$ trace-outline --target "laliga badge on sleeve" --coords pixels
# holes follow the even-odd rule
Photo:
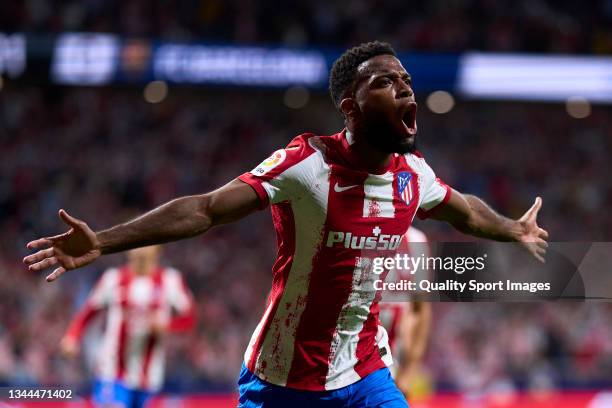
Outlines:
[[[266,159],[259,165],[255,169],[250,172],[256,176],[261,176],[267,173],[276,167],[284,161],[286,157],[286,152],[284,149],[280,149],[273,152],[271,156]]]

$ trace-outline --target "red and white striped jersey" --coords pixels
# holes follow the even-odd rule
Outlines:
[[[159,325],[171,331],[177,331],[191,328],[195,322],[193,296],[185,285],[179,272],[175,269],[159,267],[149,275],[137,275],[127,266],[119,268],[112,268],[105,271],[70,326],[66,335],[78,341],[92,318],[100,311],[107,309],[106,324],[97,363],[97,375],[104,380],[118,380],[131,388],[155,391],[162,387],[165,361],[164,357],[163,336],[154,326]]]
[[[388,342],[392,356],[396,356],[399,352],[396,346],[400,334],[400,330],[404,309],[408,306],[410,299],[406,298],[395,301],[381,301],[379,305],[380,309],[379,316],[380,323],[386,330],[388,334]],[[428,257],[430,253],[427,237],[423,232],[416,228],[411,226],[404,236],[397,252],[400,254],[405,254],[417,257],[422,255]],[[403,279],[411,280],[416,275],[415,282],[426,277],[422,275],[427,271],[417,271],[414,273],[396,269],[387,275],[387,280],[396,281]],[[406,295],[401,292],[400,296]],[[391,275],[396,273],[396,276]]]
[[[273,268],[272,287],[264,314],[254,332],[245,354],[245,363],[250,371],[263,380],[279,385],[303,390],[333,390],[352,384],[372,372],[385,366],[376,343],[378,324],[378,303],[373,281],[380,278],[372,273],[371,260],[373,256],[393,256],[416,213],[423,217],[450,198],[450,189],[436,178],[432,170],[418,154],[393,155],[388,166],[373,174],[363,170],[349,146],[353,142],[350,133],[343,131],[332,136],[300,135],[284,149],[278,150],[253,170],[238,177],[256,191],[264,207],[270,202],[277,239],[278,253]]]

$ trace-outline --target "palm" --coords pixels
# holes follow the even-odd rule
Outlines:
[[[53,237],[42,238],[31,242],[26,245],[30,249],[41,249],[37,252],[24,258],[24,262],[29,266],[29,270],[34,271],[38,271],[54,265],[59,265],[47,278],[48,281],[53,281],[66,271],[84,266],[94,261],[101,253],[98,247],[97,239],[95,234],[86,223],[68,215],[65,211],[60,210],[60,218],[71,227],[69,231]]]
[[[548,232],[537,225],[537,215],[542,205],[542,201],[540,197],[537,197],[534,204],[518,221],[522,230],[520,235],[518,241],[522,243],[530,253],[540,261],[545,263],[544,256],[548,245],[546,241],[548,238]]]

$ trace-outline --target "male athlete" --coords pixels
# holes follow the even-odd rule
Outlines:
[[[94,386],[93,397],[96,407],[143,408],[150,397],[162,387],[164,372],[164,343],[167,332],[188,330],[195,323],[193,297],[177,270],[161,266],[158,262],[161,250],[160,246],[149,246],[128,251],[128,264],[106,270],[90,294],[84,305],[74,319],[61,342],[62,353],[70,357],[77,355],[81,338],[88,325],[97,314],[103,311],[107,312],[106,323],[96,368],[97,381]]]
[[[59,216],[71,228],[61,235],[33,240],[26,247],[40,251],[23,259],[32,271],[57,266],[46,280],[53,281],[65,272],[89,264],[102,255],[137,247],[197,236],[217,225],[233,222],[270,205],[278,240],[277,258],[274,264],[272,287],[264,314],[249,343],[239,381],[240,407],[406,407],[407,403],[395,385],[381,357],[376,338],[378,323],[378,302],[371,290],[371,256],[392,256],[416,214],[448,222],[462,232],[492,239],[521,242],[537,259],[544,260],[547,233],[535,223],[541,204],[540,197],[521,218],[514,220],[500,216],[476,197],[462,194],[442,183],[415,148],[417,108],[410,77],[388,44],[373,41],[348,50],[333,64],[330,76],[330,89],[333,102],[345,119],[346,128],[333,136],[300,135],[255,168],[213,192],[175,199],[135,219],[103,231],[95,232],[84,222],[60,209]]]

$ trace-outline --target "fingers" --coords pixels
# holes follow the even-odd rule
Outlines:
[[[538,231],[538,236],[543,239],[546,240],[549,238],[549,235],[547,231],[541,228],[539,228]]]
[[[75,218],[68,214],[65,210],[61,209],[59,211],[59,215],[62,220],[69,225],[73,227],[79,227],[82,223],[82,221]]]
[[[528,217],[529,218],[536,218],[537,214],[539,211],[542,205],[542,200],[540,196],[536,197],[535,201],[531,208],[527,211]]]
[[[66,270],[64,267],[58,267],[50,274],[46,277],[46,281],[48,282],[52,282],[54,281],[60,276],[67,271]]]
[[[50,257],[54,256],[54,250],[53,248],[49,248],[37,252],[34,254],[24,257],[23,262],[27,265],[31,265],[35,263]]]
[[[543,249],[547,249],[549,246],[548,242],[542,239],[537,239],[535,242],[538,247]]]
[[[540,262],[544,264],[545,263],[546,263],[545,259],[542,254],[537,253],[533,253],[533,256]]]
[[[34,240],[27,243],[26,247],[29,249],[36,249],[52,245],[52,241],[47,238],[42,238],[40,239]]]
[[[46,258],[39,262],[30,265],[28,269],[33,272],[39,271],[46,268],[57,264],[58,262],[57,258],[55,256],[51,256],[53,257]]]
[[[532,247],[532,253],[537,260],[543,263],[545,263],[545,259],[544,257],[546,254],[548,246],[547,242],[543,240],[539,240],[535,242],[535,246]]]
[[[541,263],[545,263],[545,257],[549,243],[544,240],[539,238],[535,240],[530,242],[525,242],[524,245],[531,254]]]
[[[42,238],[28,242],[25,246],[29,249],[37,249],[53,245],[54,242],[68,237],[74,230],[72,227],[71,229],[64,233],[49,237]]]

